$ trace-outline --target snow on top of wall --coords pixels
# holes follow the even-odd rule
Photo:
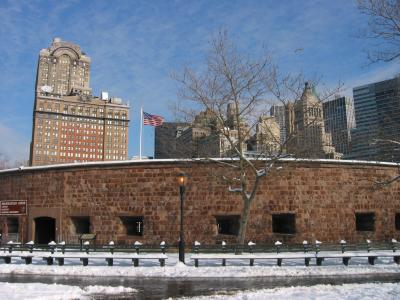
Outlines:
[[[214,158],[210,159],[204,158],[198,158],[194,159],[155,159],[133,160],[108,161],[81,162],[60,164],[24,167],[15,168],[0,170],[0,173],[19,172],[38,170],[57,169],[64,169],[81,167],[92,166],[108,166],[131,165],[142,165],[172,163],[204,162],[233,161],[237,161],[237,158]],[[344,165],[358,165],[381,166],[399,167],[399,163],[386,162],[375,161],[353,160],[316,159],[285,158],[284,158],[280,158],[278,162],[299,162],[320,163]],[[260,158],[258,159],[254,159],[254,161],[267,161],[270,159]]]

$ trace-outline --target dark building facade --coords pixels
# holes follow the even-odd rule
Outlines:
[[[190,126],[186,123],[168,122],[164,122],[161,126],[155,126],[155,143],[154,158],[159,159],[176,158],[183,157],[183,150],[179,152],[179,147],[177,142],[177,138],[181,136],[182,132]]]
[[[360,86],[353,89],[356,128],[352,130],[352,151],[347,157],[353,159],[373,160],[386,161],[400,161],[400,153],[398,144],[389,141],[400,142],[400,77],[396,77],[392,79],[376,83]]]
[[[331,134],[332,139],[332,143],[335,148],[336,152],[342,153],[345,156],[349,154],[351,145],[351,129],[355,128],[354,113],[354,108],[352,99],[345,97],[338,97],[334,99],[323,103],[323,111],[325,127],[325,130]]]

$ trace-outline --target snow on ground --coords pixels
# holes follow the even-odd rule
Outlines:
[[[80,299],[91,299],[91,295],[97,294],[108,295],[116,295],[124,293],[134,294],[137,291],[135,289],[123,287],[94,286],[89,286],[81,288],[77,286],[73,286],[58,284],[27,283],[6,283],[0,282],[0,299],[15,300],[23,299],[36,300],[50,300],[55,299],[59,300]]]
[[[169,253],[165,267],[160,267],[158,261],[140,261],[140,267],[133,267],[130,259],[114,260],[114,266],[109,267],[103,258],[89,259],[89,266],[82,266],[79,258],[65,258],[65,266],[52,265],[48,267],[41,257],[35,257],[32,264],[26,266],[21,258],[12,258],[12,264],[6,264],[0,259],[0,274],[22,275],[81,276],[104,277],[169,278],[215,278],[229,277],[236,278],[286,276],[298,277],[303,276],[349,276],[361,274],[365,275],[382,274],[400,274],[400,266],[394,263],[392,258],[379,258],[373,266],[369,265],[366,257],[362,258],[351,258],[349,266],[344,266],[340,258],[325,259],[322,266],[316,266],[315,259],[312,259],[309,267],[304,266],[304,259],[283,260],[282,267],[276,266],[276,260],[255,260],[255,266],[249,267],[249,259],[227,260],[227,266],[222,268],[220,259],[211,259],[201,262],[198,268],[194,267],[194,263],[190,258],[190,254],[186,255],[186,265],[179,262],[177,253]],[[184,298],[193,300],[214,299],[218,300],[283,299],[333,299],[399,299],[400,291],[400,285],[387,283],[370,283],[366,284],[326,285],[318,285],[307,287],[302,286],[286,288],[279,288],[237,292],[237,293],[222,291],[216,295],[206,297]],[[58,284],[24,283],[0,283],[0,299],[90,299],[92,295],[99,294],[103,295],[108,294],[120,295],[124,293],[136,293],[135,289],[122,287],[90,286],[83,287]],[[105,253],[97,252],[93,254],[104,257]]]
[[[293,300],[314,299],[335,300],[339,299],[350,300],[367,299],[392,300],[399,299],[400,291],[400,285],[397,283],[369,283],[365,284],[355,284],[333,285],[322,285],[289,287],[281,288],[266,289],[254,291],[246,291],[233,294],[220,292],[219,295],[184,298],[179,298],[179,300],[189,299],[193,300],[261,300],[270,299],[275,300],[288,299]]]
[[[227,267],[221,267],[221,260],[213,260],[201,261],[198,268],[194,267],[194,263],[190,258],[190,254],[186,256],[186,265],[179,262],[177,253],[170,253],[165,267],[160,267],[158,260],[148,261],[140,261],[140,267],[133,267],[131,260],[115,260],[112,267],[108,267],[104,259],[89,259],[89,266],[82,266],[79,258],[65,258],[65,266],[58,266],[56,263],[51,266],[46,265],[40,256],[33,259],[33,263],[29,265],[25,265],[23,260],[19,258],[13,258],[11,264],[6,264],[0,259],[0,274],[21,274],[44,275],[75,276],[140,277],[160,277],[164,278],[183,277],[189,278],[232,277],[294,276],[352,275],[361,274],[374,274],[383,273],[400,274],[400,266],[394,263],[392,258],[379,258],[373,266],[369,265],[366,258],[354,258],[350,260],[349,266],[344,266],[339,258],[325,260],[322,266],[315,266],[315,259],[312,259],[309,267],[304,266],[304,260],[283,260],[282,267],[276,266],[276,260],[256,260],[253,267],[249,267],[249,261],[244,259],[232,261],[227,260]],[[96,252],[95,255],[104,256],[104,253]]]

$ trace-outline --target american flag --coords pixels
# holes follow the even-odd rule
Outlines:
[[[163,124],[164,120],[164,118],[160,116],[156,115],[154,115],[147,113],[143,111],[143,123],[144,125],[159,126]]]

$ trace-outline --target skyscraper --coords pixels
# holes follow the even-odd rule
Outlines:
[[[348,97],[337,97],[334,99],[323,103],[323,112],[324,118],[325,130],[331,134],[332,138],[332,143],[336,151],[347,155],[350,151],[351,133],[351,129],[355,127],[354,114],[354,108],[352,99]]]
[[[348,158],[368,160],[393,161],[400,161],[400,154],[399,145],[391,141],[397,142],[400,141],[400,78],[399,76],[392,79],[360,86],[353,89],[356,128],[352,130],[352,149]]]
[[[285,106],[283,105],[272,105],[270,109],[270,115],[274,117],[275,117],[275,121],[278,123],[280,130],[280,142],[282,146],[285,143],[286,139],[286,129],[285,110]]]
[[[323,109],[321,101],[319,100],[312,87],[307,83],[305,83],[305,87],[301,97],[294,105],[292,114],[294,113],[293,117],[287,119],[292,119],[294,124],[287,127],[290,134],[293,132],[293,139],[288,145],[288,153],[298,157],[311,158],[334,158],[336,159],[341,157],[341,153],[336,153],[335,149],[332,145],[331,135],[325,132],[325,129],[323,117]],[[288,110],[292,107],[289,105]],[[289,133],[287,137],[289,139]]]
[[[30,153],[30,165],[42,165],[60,163],[112,160],[122,160],[127,159],[128,151],[128,138],[129,106],[122,103],[121,98],[110,98],[106,92],[102,92],[101,97],[94,97],[89,84],[91,59],[82,51],[78,45],[55,38],[49,48],[40,50],[37,72],[33,116],[32,138]]]

